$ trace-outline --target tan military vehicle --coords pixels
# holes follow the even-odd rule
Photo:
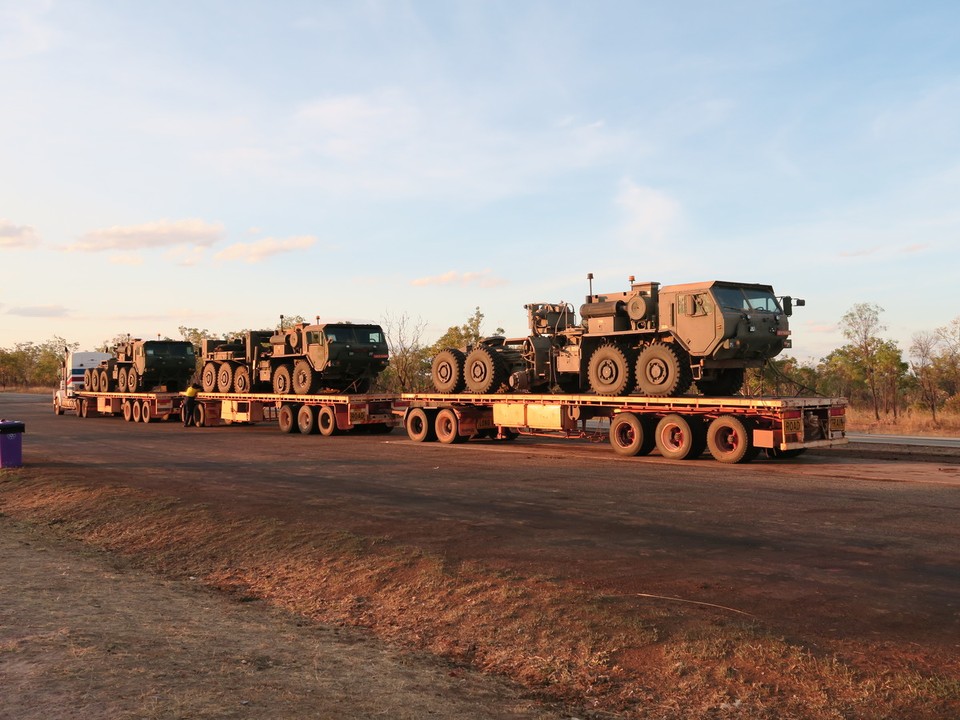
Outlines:
[[[732,395],[742,387],[746,367],[758,367],[790,345],[788,319],[794,308],[805,301],[775,296],[770,285],[716,281],[667,286],[654,282],[635,283],[632,277],[629,291],[588,295],[580,310],[581,320],[578,324],[570,304],[532,303],[527,306],[530,335],[523,338],[488,337],[472,347],[442,350],[432,361],[432,380],[438,392],[494,393],[502,390],[548,392],[593,392],[599,395],[626,395],[636,391],[644,395],[662,397],[685,394],[694,381],[702,394],[711,396]]]

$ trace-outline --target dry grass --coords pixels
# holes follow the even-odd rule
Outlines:
[[[960,413],[945,411],[937,413],[937,423],[933,422],[931,414],[927,411],[922,411],[911,408],[904,411],[897,417],[890,413],[882,413],[878,422],[872,408],[859,408],[847,407],[847,429],[853,432],[885,434],[942,436],[960,436]]]
[[[545,697],[578,705],[587,710],[616,712],[639,718],[789,718],[819,720],[847,718],[939,718],[960,716],[960,665],[954,657],[898,656],[897,663],[863,661],[876,655],[870,646],[819,648],[784,639],[758,623],[719,609],[627,597],[600,596],[572,583],[495,569],[472,563],[457,563],[379,538],[364,537],[237,515],[123,487],[76,481],[54,470],[25,469],[0,475],[0,511],[110,552],[169,577],[190,577],[240,598],[262,598],[281,607],[326,623],[361,626],[398,645],[426,650],[523,683]]]

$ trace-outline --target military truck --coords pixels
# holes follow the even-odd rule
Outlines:
[[[117,345],[113,350],[114,357],[102,361],[99,366],[84,371],[84,388],[96,392],[109,392],[114,391],[134,393],[160,387],[169,392],[178,392],[187,388],[196,369],[195,352],[192,343],[185,341],[159,340],[143,340],[138,338],[128,340]]]
[[[373,381],[388,365],[388,349],[384,333],[380,325],[343,323],[310,324],[302,322],[275,333],[269,330],[251,331],[230,339],[204,341],[201,384],[205,392],[229,392],[246,393],[272,389],[273,393],[306,395],[321,391],[364,393],[368,391]]]
[[[571,304],[541,302],[526,304],[530,334],[522,338],[486,337],[471,347],[443,349],[433,358],[430,375],[438,393],[495,393],[503,390],[574,393],[591,390],[598,395],[627,395],[635,391],[654,398],[686,394],[694,382],[704,396],[734,395],[742,386],[746,367],[758,367],[790,346],[788,316],[805,301],[776,297],[770,285],[714,281],[660,287],[659,282],[637,282],[631,277],[629,291],[594,295],[590,273],[591,287],[577,322]]]

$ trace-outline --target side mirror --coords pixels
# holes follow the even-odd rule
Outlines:
[[[799,307],[805,306],[805,299],[795,299],[790,296],[784,296],[782,300],[784,314],[788,316],[792,315],[794,306]]]

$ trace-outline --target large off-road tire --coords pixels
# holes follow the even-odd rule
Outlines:
[[[290,394],[292,389],[291,368],[288,364],[283,364],[276,367],[273,372],[272,381],[273,392],[276,394]]]
[[[234,373],[233,388],[236,393],[245,394],[251,392],[251,378],[249,368],[245,366],[239,366]]]
[[[421,408],[412,408],[406,416],[405,425],[408,436],[413,442],[428,442],[436,439],[435,428],[429,413],[425,410]]]
[[[317,422],[317,411],[316,407],[309,405],[302,405],[297,414],[297,423],[300,433],[307,435],[314,434],[318,431]]]
[[[293,433],[295,429],[298,429],[296,420],[298,410],[296,405],[288,403],[283,403],[278,411],[278,426],[281,432],[286,433]]]
[[[317,416],[317,424],[318,430],[321,435],[329,437],[339,433],[339,429],[337,423],[335,410],[333,406],[327,405],[320,407]]]
[[[90,379],[85,381],[85,389],[95,392],[99,392],[100,378],[100,374],[99,369],[93,369],[89,371],[90,373]]]
[[[447,444],[453,444],[462,442],[467,440],[467,437],[460,435],[459,430],[459,421],[456,412],[449,408],[443,408],[437,413],[434,424],[435,434],[440,443]]]
[[[466,356],[464,373],[466,388],[471,392],[479,394],[487,394],[497,392],[506,380],[506,372],[497,354],[493,349],[486,347],[477,347]]]
[[[745,377],[745,370],[741,368],[729,368],[716,371],[714,377],[696,381],[697,387],[704,396],[717,397],[734,395],[742,388]]]
[[[201,373],[201,386],[204,392],[214,392],[217,387],[218,371],[217,364],[213,362],[208,362],[204,364]]]
[[[106,369],[101,369],[99,373],[100,377],[99,384],[99,392],[109,392],[113,389],[109,371]]]
[[[706,442],[704,426],[701,418],[694,416],[684,416],[677,414],[668,414],[661,419],[656,428],[655,436],[657,449],[663,457],[675,460],[689,460],[700,456],[704,450]]]
[[[234,370],[232,365],[227,362],[222,362],[217,369],[217,378],[216,389],[222,393],[228,393],[233,389],[234,375]]]
[[[117,384],[118,392],[124,393],[128,392],[128,383],[127,385],[128,376],[125,371],[121,370],[118,374]]]
[[[142,379],[138,374],[135,368],[131,366],[127,371],[127,391],[131,393],[139,392],[142,388]],[[122,369],[119,374],[120,375],[124,374],[123,373]]]
[[[84,390],[92,390],[92,370],[89,368],[84,371]]]
[[[661,343],[655,343],[643,348],[637,359],[636,366],[637,387],[642,395],[657,397],[667,397],[681,395],[688,390],[692,381],[692,377],[689,367],[674,347]]]
[[[655,433],[651,422],[645,417],[628,412],[616,414],[611,422],[609,433],[609,440],[614,451],[618,454],[625,456],[648,455],[655,446]]]
[[[464,374],[466,355],[461,351],[453,348],[441,350],[434,358],[431,367],[431,377],[434,387],[438,393],[457,393],[462,392],[466,385]]]
[[[315,391],[315,381],[316,375],[313,369],[307,360],[299,359],[294,362],[292,377],[292,387],[295,394],[302,395],[306,395]]]
[[[629,394],[633,388],[633,370],[626,352],[621,347],[611,344],[604,344],[597,348],[590,357],[588,365],[588,380],[591,388],[597,395],[616,396]]]
[[[714,419],[707,428],[707,446],[711,455],[719,462],[728,463],[744,463],[749,462],[755,458],[759,451],[753,444],[752,432],[753,428],[752,423],[747,419],[729,415],[723,415]]]

